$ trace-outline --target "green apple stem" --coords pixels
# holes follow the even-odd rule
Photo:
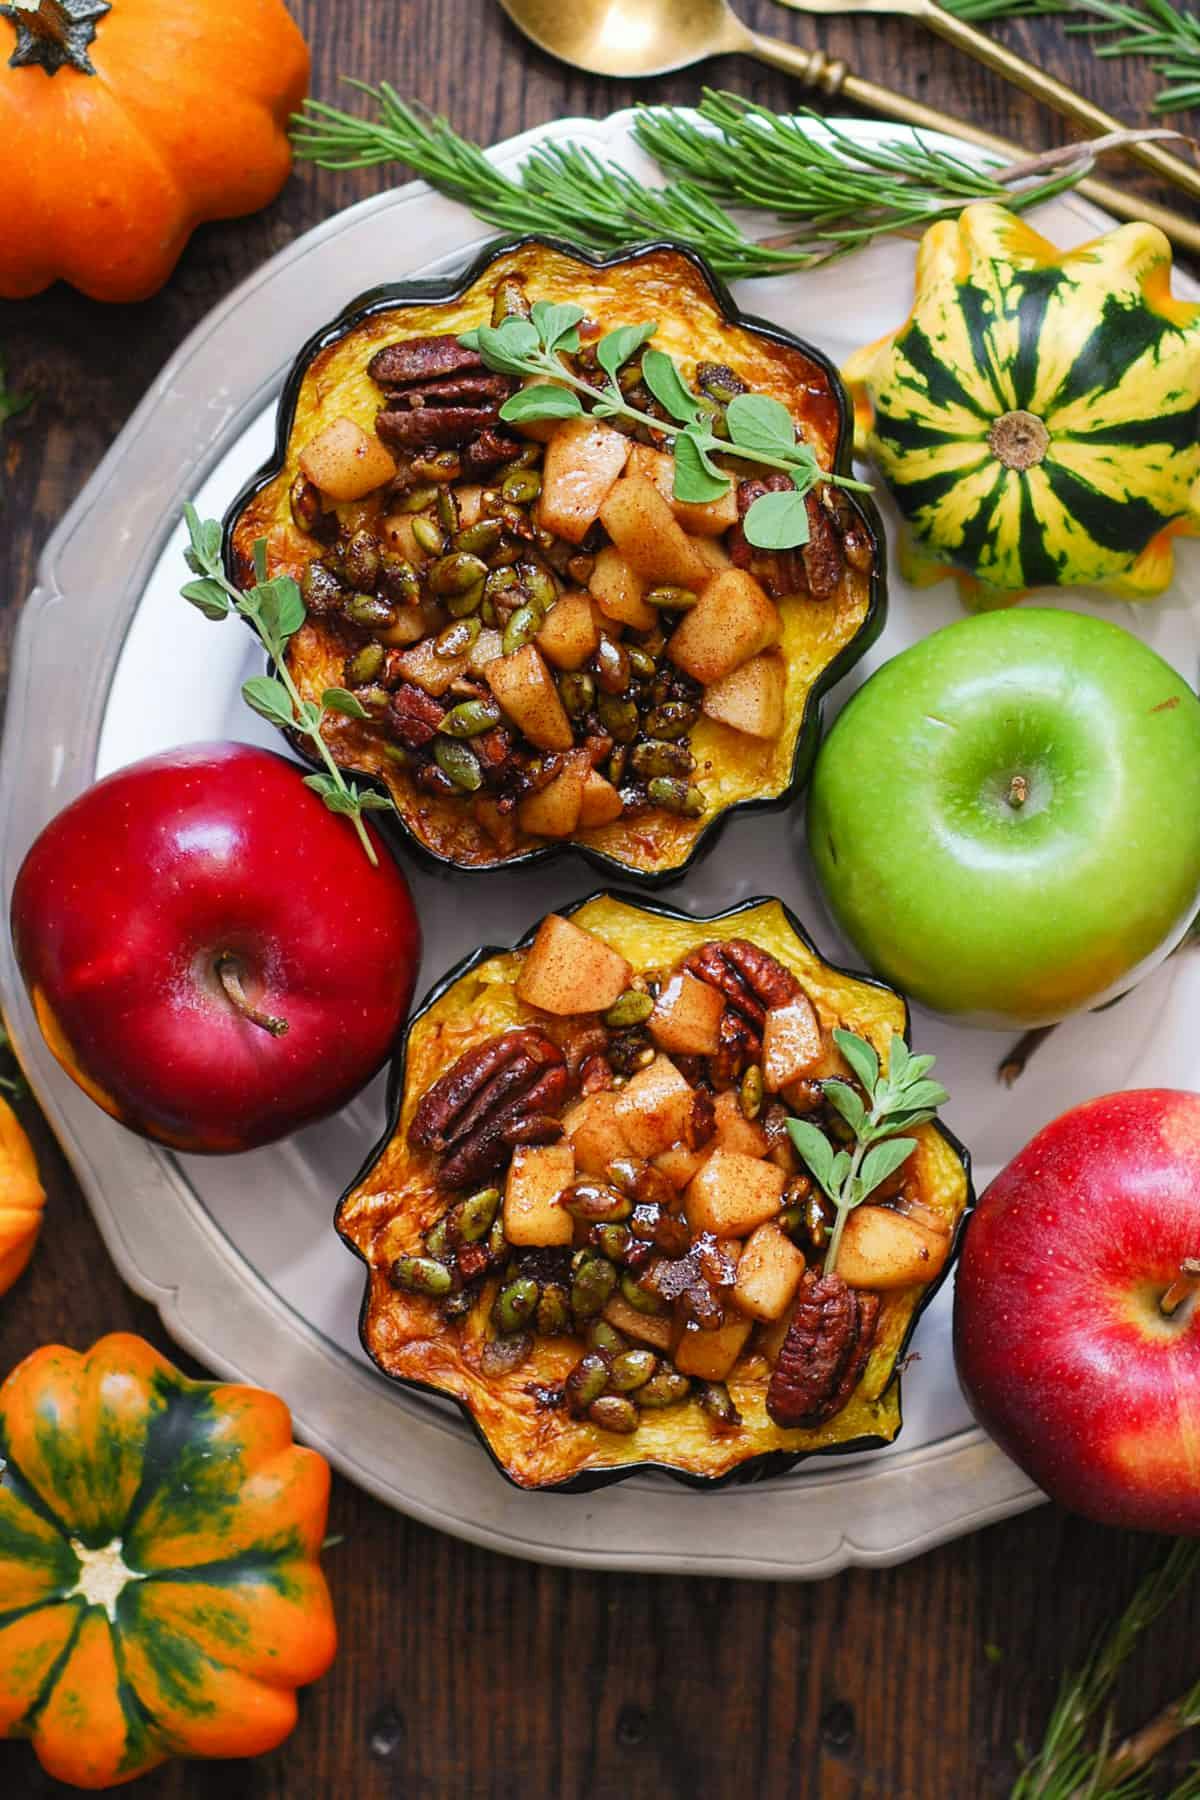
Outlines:
[[[285,1019],[268,1014],[253,1006],[246,995],[241,978],[241,966],[237,958],[231,954],[225,952],[216,959],[215,970],[225,993],[235,1008],[242,1016],[274,1037],[280,1037],[288,1031],[288,1023]]]
[[[1029,786],[1027,778],[1019,773],[1014,773],[1011,779],[1007,796],[1008,804],[1015,810],[1021,809],[1029,798]]]
[[[1200,1258],[1186,1258],[1181,1262],[1179,1274],[1162,1295],[1160,1302],[1160,1311],[1169,1319],[1200,1287]]]

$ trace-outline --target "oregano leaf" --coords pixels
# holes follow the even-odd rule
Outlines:
[[[359,809],[363,811],[395,811],[394,803],[390,796],[371,789],[366,789],[358,792],[357,796]]]
[[[261,582],[248,592],[245,599],[254,601],[264,634],[272,641],[269,646],[273,651],[281,653],[287,641],[305,621],[306,611],[298,585],[291,576],[280,576],[273,579]]]
[[[231,609],[229,598],[219,583],[211,578],[204,578],[184,584],[180,590],[180,594],[212,621],[219,621],[227,617]]]
[[[291,699],[282,683],[270,676],[255,676],[244,682],[241,690],[244,701],[258,714],[274,724],[289,728],[295,725],[296,721]]]
[[[895,1099],[896,1105],[912,1109],[936,1108],[944,1104],[949,1098],[947,1091],[939,1082],[926,1079],[920,1079],[906,1085],[896,1093]]]
[[[731,480],[719,471],[712,470],[702,447],[691,433],[684,431],[675,440],[674,457],[673,493],[681,502],[702,504],[718,499],[728,492]]]
[[[500,416],[504,421],[516,423],[544,419],[564,419],[581,415],[583,410],[579,397],[573,390],[551,383],[539,383],[519,390],[505,401],[500,410]]]
[[[875,1145],[868,1150],[861,1163],[855,1183],[856,1192],[852,1197],[855,1203],[859,1203],[878,1187],[906,1161],[916,1147],[917,1140],[909,1137],[897,1137]]]
[[[866,1107],[855,1089],[841,1079],[831,1078],[821,1083],[821,1090],[827,1100],[838,1112],[856,1134],[860,1134],[866,1119]]]
[[[307,699],[301,701],[299,709],[299,722],[302,728],[311,735],[319,732],[322,715],[322,708],[318,703]]]
[[[833,1152],[829,1141],[819,1129],[806,1120],[788,1118],[787,1123],[788,1133],[796,1150],[826,1193],[833,1197]]]
[[[474,340],[466,347],[476,349],[487,366],[497,372],[519,375],[527,373],[540,348],[538,332],[531,321],[515,316],[505,319],[499,327],[481,326],[468,335]]]
[[[744,448],[771,456],[790,456],[796,448],[796,426],[789,411],[782,403],[766,395],[749,393],[737,395],[728,403],[726,421],[731,441]]]
[[[835,1027],[832,1033],[835,1043],[853,1072],[862,1084],[868,1095],[872,1094],[878,1080],[880,1071],[879,1058],[872,1045],[864,1038],[843,1028]]]
[[[359,699],[350,691],[340,687],[329,687],[322,693],[321,706],[325,709],[356,719],[368,719],[370,715]]]
[[[672,358],[664,352],[651,348],[646,350],[642,360],[642,374],[645,385],[673,419],[686,424],[696,417],[699,403],[695,395],[689,390]]]
[[[545,350],[551,354],[561,351],[576,351],[579,347],[578,325],[585,316],[584,308],[572,303],[555,303],[537,300],[531,308],[531,319]]]
[[[770,551],[786,550],[802,546],[809,541],[810,531],[807,508],[803,495],[794,488],[788,491],[765,493],[753,502],[742,523],[746,538],[754,547]]]
[[[656,332],[658,328],[656,321],[622,326],[609,332],[597,343],[595,352],[598,364],[609,377],[614,386],[618,386],[618,374],[620,369]]]

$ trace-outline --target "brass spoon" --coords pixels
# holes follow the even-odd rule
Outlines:
[[[805,89],[832,98],[843,95],[870,113],[968,140],[1009,163],[1027,161],[1028,151],[912,99],[852,74],[845,63],[753,32],[736,17],[725,0],[499,0],[514,25],[544,51],[585,72],[623,78],[648,77],[687,67],[714,55],[743,53],[798,77]],[[1090,177],[1078,184],[1078,191],[1116,217],[1153,223],[1182,247],[1200,254],[1200,224],[1169,209],[1140,199]]]
[[[901,15],[917,19],[930,30],[1038,100],[1095,134],[1121,130],[1119,121],[1051,75],[1039,69],[1001,43],[991,39],[932,0],[849,0],[780,0],[798,12],[827,16],[852,12],[882,15]],[[1181,159],[1155,142],[1126,143],[1126,152],[1193,197],[1200,197],[1200,168]]]

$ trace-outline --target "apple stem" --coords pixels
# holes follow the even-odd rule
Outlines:
[[[997,1075],[1006,1086],[1012,1087],[1024,1071],[1030,1058],[1036,1050],[1051,1034],[1057,1028],[1053,1025],[1035,1027],[1027,1031],[1014,1043],[998,1066]]]
[[[217,958],[215,969],[225,993],[235,1008],[242,1016],[274,1037],[280,1037],[288,1031],[288,1023],[285,1019],[265,1013],[251,1004],[242,985],[240,966],[237,958],[229,954],[223,954]]]
[[[1027,802],[1029,795],[1029,786],[1027,778],[1023,774],[1014,773],[1011,779],[1007,797],[1009,805],[1015,809],[1020,809]]]
[[[1168,1318],[1174,1315],[1178,1308],[1200,1288],[1200,1258],[1186,1258],[1181,1262],[1179,1274],[1161,1297],[1160,1310]]]

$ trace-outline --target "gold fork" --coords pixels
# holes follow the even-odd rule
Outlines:
[[[1116,119],[1051,75],[1045,73],[1002,44],[991,39],[932,0],[778,0],[795,11],[823,16],[867,13],[901,15],[918,19],[930,30],[1037,99],[1094,133],[1104,134],[1123,129]],[[1124,151],[1191,196],[1200,198],[1200,169],[1152,142],[1125,143]]]

